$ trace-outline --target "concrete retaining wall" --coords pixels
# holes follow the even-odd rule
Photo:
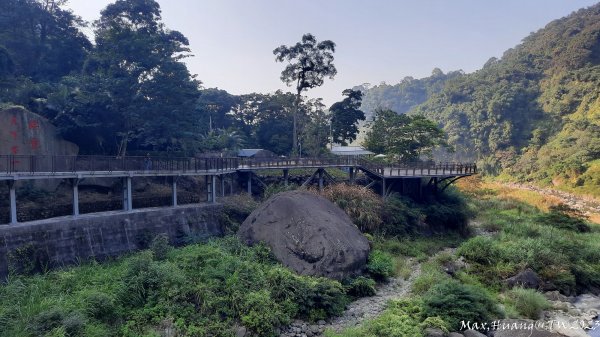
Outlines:
[[[146,248],[151,240],[158,234],[166,233],[172,244],[179,245],[191,239],[201,239],[223,235],[223,229],[219,221],[222,208],[219,204],[196,205],[135,210],[130,212],[108,212],[99,214],[83,215],[75,219],[71,217],[57,218],[14,225],[0,226],[0,277],[4,277],[8,274],[9,264],[20,269],[41,269],[57,267],[91,259],[101,260],[133,251]]]

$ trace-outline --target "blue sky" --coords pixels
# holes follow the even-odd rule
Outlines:
[[[392,84],[406,76],[421,77],[428,76],[433,68],[438,67],[445,72],[460,69],[469,72],[477,70],[491,57],[500,57],[505,50],[514,46],[530,33],[544,27],[550,21],[567,15],[578,9],[595,4],[597,0],[415,0],[411,1],[397,0],[211,0],[158,0],[163,11],[163,19],[169,29],[178,30],[189,38],[194,56],[186,61],[191,72],[197,75],[205,87],[218,87],[234,94],[257,92],[270,92],[287,87],[278,79],[284,64],[274,62],[272,50],[282,44],[295,44],[304,33],[312,33],[320,40],[329,39],[338,44],[334,60],[339,73],[334,80],[327,80],[323,86],[308,92],[309,97],[323,97],[328,105],[340,99],[342,90],[363,83],[378,84],[383,81]],[[70,0],[69,5],[75,13],[90,21],[97,19],[102,8],[112,1],[102,0]]]

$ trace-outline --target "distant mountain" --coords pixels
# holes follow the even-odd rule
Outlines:
[[[362,109],[366,114],[367,120],[371,120],[374,111],[379,108],[388,108],[398,113],[406,113],[420,104],[424,103],[432,94],[440,92],[447,81],[464,75],[463,71],[455,71],[444,74],[439,68],[435,68],[430,77],[420,79],[416,79],[412,77],[405,77],[400,83],[393,85],[389,85],[384,82],[378,85],[372,86],[369,84],[365,84],[352,88],[355,90],[359,90],[363,92]]]
[[[442,88],[432,87],[423,102],[410,109],[409,114],[422,114],[440,123],[456,149],[453,159],[476,160],[486,173],[501,174],[522,180],[536,181],[600,196],[600,3],[555,21],[524,39],[521,44],[505,52],[501,59],[492,58],[479,70],[471,74],[457,75],[438,83]],[[397,112],[402,113],[410,100],[403,90],[383,96],[386,99],[377,100],[379,86],[365,90],[365,96],[374,98],[365,105],[367,109],[392,102],[406,102],[405,106],[399,103]],[[386,89],[403,86],[404,81],[395,86],[386,86]],[[415,102],[424,97],[418,94]],[[384,90],[388,94],[394,91]]]

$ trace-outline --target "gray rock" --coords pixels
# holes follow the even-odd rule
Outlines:
[[[424,336],[427,337],[444,337],[444,333],[442,330],[434,328],[426,328],[424,331]]]
[[[569,300],[569,298],[558,291],[547,291],[549,292],[545,292],[544,295],[548,300],[553,301],[568,302]]]
[[[487,336],[475,330],[466,330],[462,332],[462,333],[464,337],[485,337]]]
[[[532,270],[532,269],[528,268],[523,271],[512,277],[505,280],[506,284],[510,287],[517,287],[517,286],[526,288],[535,289],[539,288],[541,284],[541,280],[537,274]]]
[[[236,329],[236,337],[242,337],[246,336],[247,332],[247,329],[245,327],[241,326]]]
[[[368,241],[356,227],[346,213],[330,201],[313,193],[302,191],[291,191],[277,194],[265,202],[245,220],[238,231],[238,235],[242,241],[251,245],[262,241],[271,248],[273,253],[281,263],[303,275],[322,276],[341,280],[343,278],[360,274],[365,268],[369,251]]]
[[[466,337],[462,334],[457,332],[453,332],[449,333],[448,337]]]

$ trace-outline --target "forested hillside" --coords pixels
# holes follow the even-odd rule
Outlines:
[[[503,174],[523,180],[529,180],[600,195],[600,3],[550,23],[544,28],[525,38],[521,44],[505,52],[501,59],[492,58],[479,70],[471,74],[450,77],[439,90],[434,90],[422,103],[411,110],[409,114],[422,114],[440,123],[449,136],[449,143],[455,147],[454,160],[477,160],[484,172],[494,174]],[[385,96],[376,103],[369,102],[366,108],[397,102],[396,112],[403,113],[412,100],[401,90],[395,97]],[[377,97],[381,87],[366,90],[365,98]],[[406,80],[397,85],[389,88],[406,87]],[[430,81],[431,78],[416,81]]]
[[[405,77],[400,83],[393,85],[383,83],[373,86],[366,84],[354,87],[355,90],[359,90],[363,92],[363,99],[361,108],[365,113],[369,121],[378,108],[390,109],[398,113],[406,113],[418,105],[423,103],[432,95],[441,91],[447,81],[464,75],[463,71],[455,71],[444,74],[439,68],[435,68],[430,77],[420,79],[416,79],[412,77]]]

